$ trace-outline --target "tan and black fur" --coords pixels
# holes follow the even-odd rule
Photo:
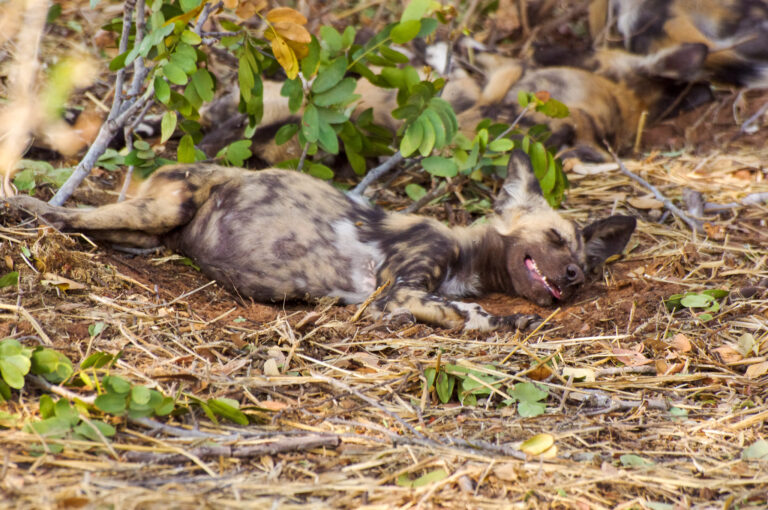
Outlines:
[[[511,157],[508,176],[496,201],[494,214],[487,223],[466,228],[450,228],[433,219],[412,215],[388,213],[342,193],[326,183],[299,172],[271,169],[256,172],[207,164],[177,165],[161,168],[144,183],[137,197],[125,202],[88,210],[55,207],[26,195],[10,199],[15,206],[37,214],[44,221],[62,230],[82,232],[92,237],[125,245],[148,247],[163,244],[192,258],[208,276],[243,298],[267,301],[337,297],[348,303],[360,303],[386,281],[388,286],[372,305],[377,314],[409,314],[417,320],[446,327],[485,330],[503,327],[525,328],[537,320],[535,316],[516,314],[501,317],[488,314],[478,305],[456,299],[496,292],[522,296],[543,306],[570,298],[585,280],[585,274],[608,257],[622,251],[635,227],[634,217],[614,216],[595,222],[582,230],[547,206],[526,156],[518,151]]]
[[[686,44],[662,50],[652,55],[635,55],[622,50],[600,50],[569,66],[531,67],[520,61],[487,54],[478,59],[488,72],[487,82],[475,107],[459,115],[460,124],[465,127],[472,126],[485,117],[509,123],[519,115],[518,93],[546,91],[552,97],[564,103],[570,109],[570,116],[560,119],[551,119],[540,113],[530,111],[522,121],[522,125],[547,124],[553,134],[547,144],[563,151],[563,156],[576,156],[585,161],[601,161],[610,158],[605,150],[604,140],[616,150],[628,149],[634,139],[643,112],[648,112],[648,122],[654,121],[685,99],[687,77],[698,72],[707,54],[706,46],[696,44]]]
[[[753,87],[768,87],[768,2],[764,0],[591,0],[589,12],[590,30],[594,38],[599,40],[610,36],[609,31],[614,27],[627,50],[640,54],[649,54],[684,43],[699,43],[707,46],[708,54],[701,72],[694,78],[709,80],[725,84]]]

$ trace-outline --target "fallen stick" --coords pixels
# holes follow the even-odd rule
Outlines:
[[[628,170],[624,164],[604,139],[603,143],[618,165],[621,172],[642,185],[653,193],[656,198],[663,203],[666,209],[686,223],[694,232],[699,233],[703,232],[703,228],[701,222],[690,217],[683,211],[676,206],[655,187],[641,177]]]

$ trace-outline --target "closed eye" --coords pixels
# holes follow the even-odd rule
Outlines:
[[[553,229],[549,229],[548,234],[550,241],[554,244],[561,246],[566,246],[567,244],[566,240],[563,237],[557,230]]]

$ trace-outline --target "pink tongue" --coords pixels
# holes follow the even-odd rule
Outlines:
[[[560,299],[561,295],[560,291],[556,287],[549,284],[538,272],[535,267],[532,259],[526,257],[525,264],[527,268],[533,277],[535,279],[542,282],[549,291],[556,299]]]

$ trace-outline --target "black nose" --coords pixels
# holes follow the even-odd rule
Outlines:
[[[576,264],[570,263],[566,268],[566,277],[569,284],[573,285],[582,283],[584,280],[584,275],[582,269]]]

